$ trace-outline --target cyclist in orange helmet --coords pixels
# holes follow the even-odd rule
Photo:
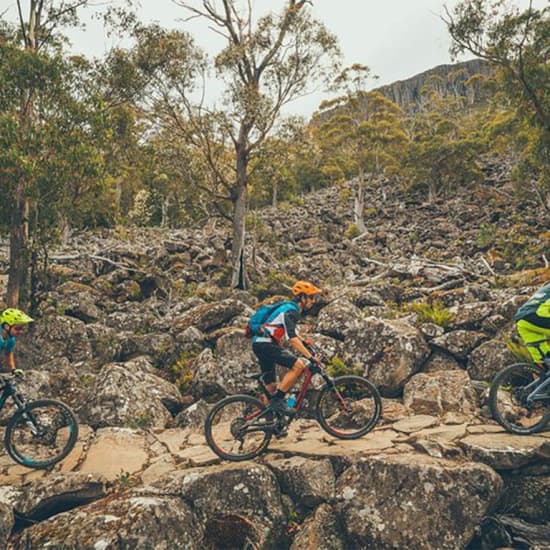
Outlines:
[[[252,350],[258,358],[266,387],[273,395],[270,401],[270,407],[288,416],[295,414],[295,409],[288,406],[285,397],[287,392],[292,388],[307,366],[309,360],[319,361],[306,347],[296,332],[296,325],[301,314],[309,311],[318,300],[322,291],[312,283],[304,281],[297,281],[292,287],[292,300],[282,302],[272,309],[262,325],[261,331],[253,337]],[[275,367],[277,364],[289,369],[277,387]],[[286,342],[303,357],[298,357],[280,346]]]

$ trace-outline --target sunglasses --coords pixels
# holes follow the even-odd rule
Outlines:
[[[11,330],[17,332],[24,332],[26,329],[26,325],[15,325],[11,327]]]

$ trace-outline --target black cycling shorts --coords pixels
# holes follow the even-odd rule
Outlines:
[[[294,365],[298,358],[288,351],[273,343],[263,342],[255,342],[252,347],[253,351],[258,358],[260,364],[261,370],[264,374],[264,383],[269,384],[276,381],[276,375],[275,366],[280,365],[289,369]]]

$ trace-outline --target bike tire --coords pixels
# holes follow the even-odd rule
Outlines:
[[[382,399],[376,387],[364,377],[358,376],[344,376],[333,379],[333,384],[326,384],[321,390],[316,405],[316,414],[318,422],[325,431],[336,438],[348,440],[358,439],[373,429],[379,421],[382,411]],[[340,392],[351,412],[342,411],[342,404],[335,391]],[[349,431],[345,431],[345,424],[355,424]]]
[[[246,422],[247,415],[253,418],[265,411],[266,407],[261,401],[249,395],[241,394],[226,397],[215,404],[205,420],[205,436],[208,445],[215,454],[225,460],[236,462],[252,459],[263,453],[270,443],[272,435],[268,430],[263,431],[259,429],[250,433],[257,433],[258,437],[253,443],[252,449],[246,452],[236,452],[236,446],[238,439],[233,434],[235,424]]]
[[[520,435],[527,435],[539,432],[547,425],[550,420],[550,407],[539,402],[538,408],[541,412],[539,420],[528,426],[517,424],[511,421],[513,414],[518,415],[513,410],[515,396],[508,395],[508,404],[505,399],[499,399],[503,391],[507,391],[511,394],[509,390],[503,390],[504,386],[515,375],[518,381],[525,371],[525,373],[530,372],[539,376],[540,372],[532,363],[517,363],[504,368],[498,372],[491,383],[489,394],[489,408],[494,419],[509,432]],[[520,404],[517,408],[524,406]]]
[[[62,402],[50,399],[43,399],[27,403],[10,418],[6,427],[4,440],[6,449],[11,458],[18,463],[29,468],[38,469],[43,469],[53,466],[65,458],[73,449],[78,437],[78,422],[72,410]],[[31,415],[34,420],[40,423],[40,413],[45,418],[44,414],[48,408],[50,417],[54,414],[61,414],[63,424],[58,427],[54,426],[55,433],[51,432],[53,427],[44,425],[44,428],[50,437],[54,435],[54,445],[57,439],[60,428],[66,428],[63,439],[59,441],[62,445],[60,449],[56,450],[54,455],[45,459],[36,458],[33,454],[33,448],[38,454],[39,446],[43,449],[47,446],[40,442],[35,434],[31,433],[29,437],[31,442],[26,444],[25,449],[20,448],[25,444],[17,440],[17,429],[24,426],[26,430],[31,431],[27,414]],[[59,416],[51,417],[51,422],[59,422]],[[44,433],[41,437],[45,440]]]

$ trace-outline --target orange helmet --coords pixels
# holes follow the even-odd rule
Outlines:
[[[297,281],[292,287],[292,294],[295,296],[299,296],[300,294],[304,294],[308,296],[311,296],[319,294],[323,291],[317,287],[310,282],[302,281]]]

